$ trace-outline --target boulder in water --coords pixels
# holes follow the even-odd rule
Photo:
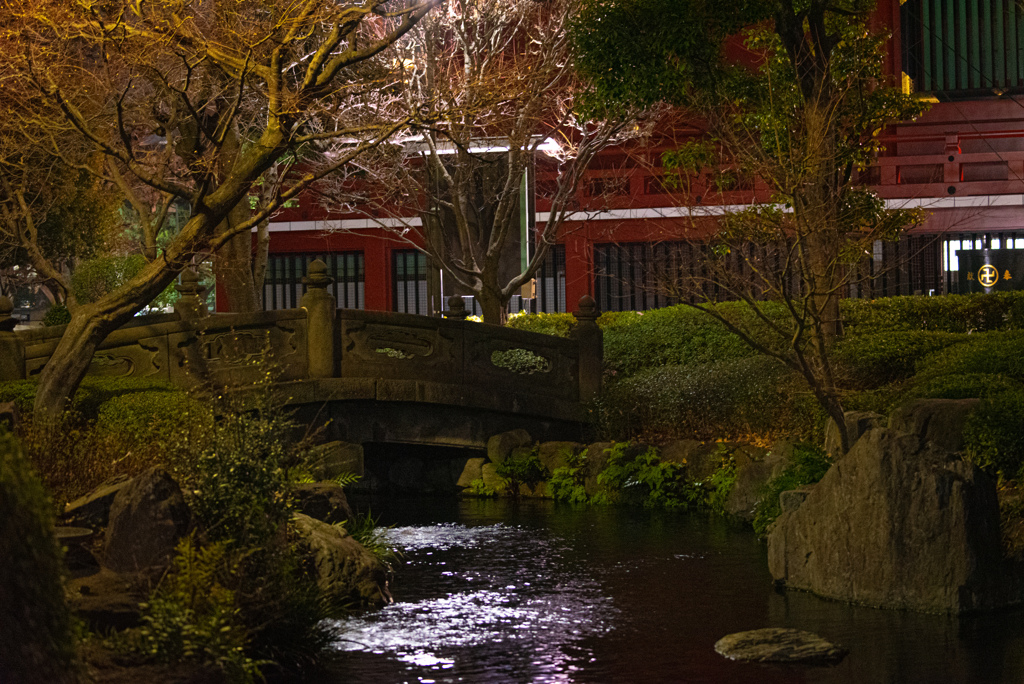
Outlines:
[[[834,665],[841,661],[848,653],[846,649],[830,642],[812,633],[795,629],[779,628],[767,628],[736,633],[724,637],[714,644],[716,652],[732,660],[767,663],[784,663],[818,665]]]

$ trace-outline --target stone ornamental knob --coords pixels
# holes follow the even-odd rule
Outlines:
[[[301,281],[305,285],[310,288],[321,289],[325,289],[334,282],[334,278],[329,275],[326,263],[320,259],[316,259],[308,265],[307,274]]]
[[[465,302],[461,296],[457,295],[453,295],[448,298],[448,310],[444,317],[459,320],[463,320],[467,318],[469,314],[465,306]]]
[[[578,310],[573,314],[579,321],[595,321],[600,315],[596,302],[590,295],[585,295],[579,299]]]

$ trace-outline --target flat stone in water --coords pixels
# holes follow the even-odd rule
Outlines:
[[[817,665],[833,665],[839,663],[849,652],[843,647],[831,643],[812,633],[795,629],[779,628],[767,628],[736,633],[724,637],[715,644],[715,651],[729,659],[756,662],[797,663]]]

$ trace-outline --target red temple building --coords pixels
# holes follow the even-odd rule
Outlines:
[[[1018,257],[1024,257],[1024,9],[1011,0],[880,0],[876,21],[891,30],[886,68],[910,90],[934,103],[920,119],[898,125],[884,135],[884,153],[859,177],[893,207],[921,207],[929,213],[926,222],[909,230],[898,243],[876,243],[868,267],[878,274],[868,285],[851,286],[849,296],[926,295],[962,292],[974,285],[980,258],[997,272],[1000,290],[1024,281],[1024,258],[1016,275]],[[594,160],[579,191],[579,206],[537,278],[536,297],[530,300],[513,299],[511,310],[566,311],[584,294],[593,294],[602,310],[644,309],[666,305],[667,300],[644,284],[650,262],[668,257],[699,261],[700,225],[733,206],[752,203],[762,190],[756,180],[740,178],[728,192],[679,194],[665,187],[659,154],[675,141],[700,132],[676,127],[662,141],[644,149],[609,149]],[[315,258],[325,259],[336,279],[334,290],[339,307],[435,314],[450,291],[428,274],[428,258],[406,244],[387,239],[386,233],[363,215],[330,215],[322,206],[300,202],[299,206],[280,210],[271,223],[270,259],[263,300],[267,309],[298,306],[306,264]],[[533,227],[546,221],[544,164],[538,161],[525,225]]]

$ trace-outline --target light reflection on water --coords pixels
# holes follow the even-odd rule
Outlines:
[[[405,555],[393,587],[396,603],[382,610],[338,622],[338,661],[329,674],[310,680],[322,684],[573,682],[580,684],[655,683],[826,684],[1018,684],[1024,681],[1024,612],[1006,613],[961,620],[906,612],[874,610],[827,601],[799,592],[775,592],[767,570],[764,546],[748,531],[705,518],[598,507],[576,509],[547,502],[456,501],[377,501],[371,506],[385,524],[400,524],[388,534]],[[713,652],[714,641],[732,632],[773,626],[806,629],[849,647],[851,655],[835,668],[803,668],[732,663]]]
[[[338,650],[389,656],[417,682],[432,679],[431,672],[440,677],[467,658],[479,660],[484,653],[488,678],[546,682],[572,681],[569,675],[577,666],[571,663],[573,642],[610,631],[616,611],[610,598],[604,596],[598,583],[564,558],[565,542],[557,538],[538,539],[535,531],[502,524],[472,527],[456,524],[444,524],[426,527],[403,527],[390,530],[387,537],[406,556],[402,571],[437,569],[437,596],[397,602],[380,611],[339,621]]]

